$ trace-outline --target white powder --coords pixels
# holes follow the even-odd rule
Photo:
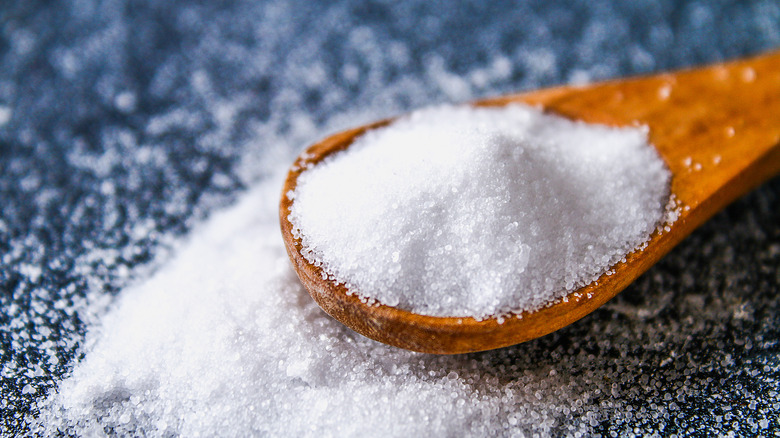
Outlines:
[[[143,281],[121,293],[114,308],[89,329],[81,359],[70,374],[38,404],[30,435],[188,437],[307,436],[311,437],[350,436],[529,436],[630,436],[660,430],[673,424],[716,435],[719,430],[759,433],[775,425],[779,402],[776,357],[763,353],[777,343],[769,331],[737,339],[762,353],[738,365],[727,353],[731,312],[741,310],[744,324],[756,311],[745,305],[747,295],[735,295],[725,286],[711,286],[704,295],[690,272],[685,274],[687,290],[656,272],[639,283],[630,300],[618,298],[605,306],[600,316],[529,343],[483,353],[449,356],[438,356],[415,353],[380,344],[356,334],[322,312],[303,289],[292,271],[279,234],[277,210],[282,168],[279,174],[247,193],[238,205],[219,213],[194,231],[171,259]],[[673,266],[682,266],[697,252],[713,252],[713,243],[671,254]],[[713,409],[700,415],[698,400],[714,396]],[[729,417],[718,413],[721,400],[744,400],[727,407]],[[732,259],[714,258],[711,277]],[[739,428],[732,419],[748,416],[757,423]],[[719,279],[742,285],[740,275]],[[722,380],[711,376],[740,376],[744,380]],[[744,233],[754,232],[747,220],[740,227]],[[704,305],[712,294],[717,305]]]
[[[365,339],[330,318],[311,300],[294,275],[279,235],[276,205],[281,178],[273,179],[249,193],[239,205],[215,216],[178,250],[177,256],[145,282],[123,292],[116,305],[88,335],[85,357],[51,397],[40,403],[41,414],[31,426],[34,432],[50,437],[60,430],[78,436],[281,436],[485,436],[499,433],[515,437],[530,432],[584,436],[594,420],[613,408],[599,408],[588,376],[574,377],[568,372],[579,367],[532,363],[530,356],[505,350],[498,354],[442,357],[409,352]],[[610,391],[605,379],[596,380],[599,393]]]
[[[575,122],[525,106],[514,105],[503,108],[441,107],[418,111],[386,127],[368,132],[349,147],[301,174],[296,190],[288,195],[294,200],[289,218],[294,227],[294,235],[302,239],[303,255],[334,279],[362,297],[427,315],[483,317],[537,309],[595,280],[649,238],[663,218],[669,198],[669,172],[653,147],[648,144],[646,128],[616,128]]]

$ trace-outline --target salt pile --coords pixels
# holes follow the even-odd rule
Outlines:
[[[88,336],[86,356],[50,398],[40,404],[42,412],[32,430],[47,436],[61,430],[75,435],[164,436],[387,436],[518,435],[529,432],[583,434],[601,417],[582,378],[569,374],[572,370],[550,364],[533,367],[507,350],[497,355],[440,357],[408,352],[363,338],[324,314],[301,287],[291,268],[278,233],[276,206],[280,179],[276,178],[251,191],[240,204],[218,215],[194,234],[191,241],[179,249],[178,255],[149,279],[123,293],[116,306]],[[609,392],[609,385],[600,384],[599,392]]]
[[[777,424],[779,380],[765,377],[778,374],[777,358],[760,352],[777,346],[771,332],[750,329],[751,337],[732,340],[711,327],[755,327],[762,311],[739,303],[740,297],[718,292],[712,297],[718,305],[706,306],[691,272],[680,281],[689,292],[677,295],[664,291],[659,273],[641,278],[631,299],[618,298],[598,311],[602,315],[530,343],[480,354],[441,356],[419,354],[380,344],[354,333],[323,313],[305,292],[292,271],[278,233],[277,200],[281,172],[245,195],[238,205],[217,214],[193,232],[171,260],[143,282],[122,292],[114,308],[87,334],[84,357],[50,395],[38,403],[39,416],[30,419],[31,434],[54,437],[61,432],[77,436],[325,436],[632,436],[647,430],[670,430],[681,435],[725,431],[764,433]],[[680,264],[699,251],[713,251],[713,242],[671,253],[672,263]],[[735,341],[747,351],[759,352],[745,361],[720,350]],[[735,261],[717,257],[703,275],[720,282],[716,271]],[[702,317],[668,321],[663,316],[672,310]],[[701,413],[697,403],[701,399],[711,400],[713,410]],[[717,226],[724,226],[729,220],[720,215]],[[745,284],[743,279],[729,278],[733,285]],[[704,345],[695,339],[702,333]],[[735,420],[748,417],[744,425]]]
[[[618,128],[574,122],[527,106],[513,105],[503,108],[441,107],[418,111],[391,124],[363,135],[345,151],[336,154],[301,174],[295,191],[288,194],[293,200],[290,217],[295,237],[302,239],[302,254],[313,264],[322,267],[329,277],[362,297],[427,315],[483,317],[537,309],[591,282],[647,240],[660,223],[668,200],[669,170],[648,141],[645,128]]]
[[[64,381],[35,407],[41,412],[29,421],[32,435],[117,436],[238,436],[631,436],[655,429],[687,434],[728,431],[762,433],[777,424],[779,380],[764,377],[778,374],[777,358],[760,352],[777,345],[770,332],[751,331],[751,338],[731,340],[710,327],[754,327],[762,312],[740,303],[740,297],[722,293],[709,297],[720,304],[706,307],[690,272],[680,280],[689,291],[678,296],[665,290],[658,274],[643,277],[628,299],[617,298],[584,322],[535,341],[491,352],[451,356],[433,356],[397,349],[363,338],[330,318],[315,305],[292,272],[278,232],[277,206],[281,172],[247,193],[238,205],[219,213],[195,230],[170,261],[140,283],[123,291],[116,304],[87,335],[83,358]],[[672,253],[672,262],[678,264],[700,251],[712,251],[713,242]],[[746,361],[719,350],[736,341],[748,352],[758,352]],[[719,282],[716,270],[733,261],[717,257],[703,274]],[[668,321],[663,316],[672,310],[702,317]],[[712,402],[712,411],[700,413],[697,402],[703,398]],[[728,222],[725,216],[719,216],[719,227]],[[745,280],[729,278],[737,286]]]

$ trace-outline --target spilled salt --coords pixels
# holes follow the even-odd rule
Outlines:
[[[124,291],[115,306],[88,332],[86,355],[48,397],[37,403],[38,416],[29,423],[32,436],[134,436],[167,437],[213,436],[226,437],[271,436],[471,436],[590,435],[592,416],[619,412],[623,404],[603,406],[594,393],[607,394],[610,380],[577,370],[594,365],[592,359],[570,364],[548,363],[549,351],[542,358],[508,349],[480,355],[440,356],[420,354],[387,346],[358,335],[327,316],[307,295],[291,268],[279,234],[276,207],[280,178],[272,178],[253,189],[235,206],[213,216],[176,250],[176,255],[149,278]]]
[[[720,400],[737,398],[758,404],[754,410],[741,403],[730,412],[755,422],[757,435],[777,426],[778,398],[777,359],[769,354],[746,362],[721,359],[732,350],[730,320],[737,314],[742,325],[753,312],[745,296],[730,296],[726,286],[711,289],[723,305],[707,307],[699,288],[712,273],[689,271],[671,292],[663,286],[668,279],[659,273],[643,277],[633,295],[641,298],[638,303],[619,298],[605,306],[606,316],[529,343],[483,353],[447,356],[426,355],[394,348],[360,336],[327,316],[309,297],[292,270],[278,231],[278,189],[284,169],[279,167],[276,176],[258,184],[234,206],[211,216],[179,245],[171,258],[147,277],[122,292],[111,310],[90,326],[81,357],[67,377],[35,405],[36,417],[27,419],[31,436],[133,436],[166,437],[212,436],[227,437],[268,436],[559,436],[564,437],[648,435],[671,424],[682,424],[715,435],[734,426],[721,414]],[[776,339],[761,331],[736,339],[750,349],[773,348]],[[694,253],[718,248],[707,242],[671,255],[673,266],[685,266]],[[700,413],[694,399],[713,398],[711,412]],[[721,254],[716,270],[741,261]],[[725,382],[711,378],[713,371],[739,377]],[[761,233],[745,220],[739,229],[744,233]],[[740,282],[736,277],[723,277],[723,282]],[[681,325],[678,314],[669,308],[688,316]]]
[[[671,94],[672,90],[672,85],[670,84],[665,84],[658,89],[658,96],[660,100],[668,100]]]
[[[294,236],[302,240],[302,253],[308,261],[323,268],[325,275],[366,299],[428,315],[487,317],[535,310],[601,277],[610,267],[643,244],[662,221],[669,198],[669,170],[648,141],[645,127],[617,128],[572,121],[527,106],[513,105],[501,108],[441,107],[421,110],[359,137],[346,151],[335,154],[299,175],[297,188],[287,195],[293,199],[290,217]]]
[[[756,73],[754,69],[750,67],[747,67],[742,70],[742,80],[747,83],[750,83],[756,80]]]

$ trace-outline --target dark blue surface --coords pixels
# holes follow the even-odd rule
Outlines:
[[[673,2],[669,1],[567,1],[442,3],[430,2],[282,2],[86,1],[13,1],[0,4],[0,113],[10,117],[0,128],[0,429],[6,437],[21,433],[34,402],[70,369],[86,326],[70,309],[91,290],[113,295],[201,217],[233,200],[243,187],[263,177],[264,167],[246,166],[272,153],[285,160],[327,130],[437,102],[455,101],[585,79],[598,79],[652,72],[748,55],[780,46],[780,6],[774,1]],[[643,290],[668,290],[670,303],[645,321],[664,330],[685,330],[685,319],[698,317],[684,302],[690,294],[703,294],[706,306],[750,305],[750,318],[733,318],[691,330],[690,342],[654,347],[665,339],[643,339],[632,354],[647,356],[647,373],[652,374],[670,349],[702,363],[699,376],[663,374],[673,386],[687,379],[713,379],[719,383],[678,405],[690,413],[691,422],[660,418],[653,433],[707,431],[706,417],[726,414],[721,406],[732,405],[735,421],[749,421],[754,410],[740,406],[741,390],[760,395],[765,407],[778,406],[780,315],[776,296],[780,274],[780,184],[777,179],[716,217],[617,299],[617,304],[554,336],[539,341],[539,351],[618,356],[621,352],[606,345],[579,345],[577,335],[620,320],[619,302],[643,302]],[[511,62],[509,73],[493,68],[484,80],[472,79],[466,89],[448,86],[440,71],[466,79],[501,57]],[[652,391],[636,399],[636,409],[669,402]],[[235,109],[227,120],[219,114],[222,107]],[[732,363],[721,363],[725,351]]]

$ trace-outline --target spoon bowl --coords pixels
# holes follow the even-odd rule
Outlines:
[[[280,206],[280,220],[285,246],[298,276],[315,301],[330,315],[361,334],[384,343],[419,352],[450,354],[489,350],[528,341],[560,329],[586,316],[615,296],[659,260],[696,228],[728,204],[780,172],[780,51],[761,56],[684,71],[608,82],[581,87],[566,86],[477,101],[474,106],[501,106],[513,103],[522,103],[540,106],[546,111],[576,120],[613,126],[648,126],[650,142],[657,150],[672,174],[671,193],[677,205],[677,220],[661,232],[654,233],[644,249],[632,252],[596,281],[541,309],[516,315],[478,320],[468,317],[438,317],[422,315],[380,304],[367,304],[343,286],[327,279],[320,268],[309,263],[301,254],[301,242],[293,236],[289,215],[292,202],[285,194],[295,189],[299,175],[332,154],[347,149],[355,139],[367,131],[393,123],[391,118],[333,135],[307,149],[294,163],[284,184]]]

